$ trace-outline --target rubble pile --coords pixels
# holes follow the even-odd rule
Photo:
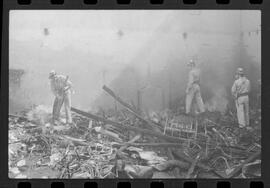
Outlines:
[[[253,109],[251,113],[251,127],[242,129],[237,126],[233,113],[221,114],[217,112],[208,112],[202,116],[191,117],[168,110],[147,114],[142,112],[123,100],[107,87],[103,86],[105,91],[125,108],[117,110],[101,111],[95,115],[72,107],[74,126],[65,125],[63,117],[55,126],[51,124],[50,109],[43,106],[38,106],[27,112],[9,116],[9,178],[138,178],[252,178],[261,176],[261,117],[259,109]]]

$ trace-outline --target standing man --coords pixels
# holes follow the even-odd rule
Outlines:
[[[236,106],[237,112],[238,123],[240,127],[241,128],[250,126],[249,125],[249,95],[248,97],[250,90],[250,82],[244,75],[244,73],[243,68],[238,68],[236,72],[236,78],[237,78],[234,83],[231,90],[232,94],[235,99]]]
[[[200,87],[200,68],[199,70],[196,66],[196,63],[192,60],[190,60],[188,64],[188,66],[190,69],[190,71],[188,77],[188,82],[186,90],[186,114],[190,114],[191,109],[193,102],[196,106],[198,111],[197,113],[201,113],[205,112],[204,104],[201,96]]]
[[[51,89],[55,97],[54,103],[53,106],[53,122],[54,124],[56,120],[59,120],[61,108],[64,103],[65,112],[66,116],[66,123],[68,124],[72,124],[71,109],[71,88],[72,84],[69,80],[68,76],[60,75],[56,74],[56,72],[55,71],[51,71],[49,75]]]

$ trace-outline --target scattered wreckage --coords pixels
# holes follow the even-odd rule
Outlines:
[[[61,121],[56,125],[52,126],[50,122],[51,116],[50,110],[43,106],[38,106],[27,112],[23,112],[19,115],[9,115],[9,178],[16,178],[107,178],[227,178],[252,178],[261,176],[261,138],[260,109],[253,110],[251,114],[252,127],[248,130],[238,128],[235,124],[235,119],[230,112],[224,116],[217,112],[207,112],[207,116],[202,119],[198,117],[189,117],[166,110],[166,111],[149,115],[145,114],[119,97],[107,86],[102,87],[110,96],[125,108],[117,111],[105,111],[95,114],[72,107],[72,114],[75,126],[67,126]]]

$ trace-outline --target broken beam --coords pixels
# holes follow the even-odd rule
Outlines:
[[[89,119],[94,119],[92,120],[100,121],[113,126],[120,129],[127,129],[131,131],[133,131],[144,134],[157,137],[166,141],[171,142],[178,142],[178,143],[190,141],[195,142],[193,143],[202,142],[200,140],[183,138],[170,136],[169,135],[165,135],[162,133],[151,130],[140,128],[133,126],[122,124],[108,119],[83,111],[73,107],[71,107],[71,111],[75,112],[76,113]],[[233,148],[236,146],[227,146],[225,147]],[[209,145],[213,145],[211,144],[209,143]]]
[[[118,96],[109,88],[105,85],[103,87],[104,90],[118,102],[122,105],[130,112],[135,116],[142,121],[146,123],[154,130],[158,132],[161,132],[159,128],[155,124],[148,120],[147,120],[138,114],[138,113],[132,106],[125,102]]]
[[[185,144],[177,143],[128,143],[129,146],[133,146],[140,147],[138,146],[149,147],[165,147],[174,148],[178,148],[178,149],[183,147],[184,145]],[[124,144],[116,144],[121,146],[126,145],[126,143]]]
[[[149,135],[153,136],[166,140],[170,142],[176,142],[193,141],[190,139],[178,138],[171,136],[161,134],[163,133],[156,132],[152,130],[144,129],[132,126],[122,124],[105,118],[86,112],[83,111],[73,107],[71,107],[71,111],[75,112],[87,118],[92,119],[97,121],[101,121],[107,124],[109,124],[118,128],[122,129],[126,129],[140,133]]]

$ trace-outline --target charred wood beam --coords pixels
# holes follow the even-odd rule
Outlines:
[[[73,107],[71,107],[71,111],[72,111],[87,118],[92,119],[97,121],[101,121],[107,124],[109,124],[116,127],[120,129],[127,129],[131,131],[137,132],[139,133],[157,137],[161,139],[163,139],[170,142],[180,142],[193,141],[190,139],[178,138],[171,136],[161,134],[163,133],[153,131],[153,130],[144,129],[132,126],[122,124],[105,118],[86,112],[83,111]]]
[[[139,112],[134,108],[132,108],[134,107],[123,100],[118,96],[109,88],[105,85],[103,87],[103,91],[104,90],[118,102],[129,110],[138,114]]]
[[[111,89],[104,85],[103,88],[104,90],[118,102],[122,105],[130,112],[136,117],[145,123],[146,123],[154,130],[158,132],[162,132],[161,131],[155,124],[139,115],[139,111],[138,113],[137,110],[136,110],[129,104],[124,101],[111,90]]]
[[[122,152],[127,148],[133,143],[140,139],[142,135],[140,134],[139,134],[134,137],[129,141],[123,145],[118,149],[116,153],[117,153],[117,154]]]
[[[190,165],[186,162],[177,160],[170,160],[165,162],[164,162],[160,164],[155,165],[154,168],[155,170],[160,171],[167,171],[173,169],[177,167],[181,169],[188,169]]]
[[[72,137],[71,136],[63,135],[64,136],[59,136],[59,138],[68,142],[70,144],[68,145],[81,146],[91,146],[91,143],[89,143],[85,140]]]
[[[184,148],[185,146],[184,144],[178,143],[170,143],[166,142],[168,143],[164,142],[166,143],[131,143],[127,144],[130,146],[134,146],[141,147],[139,146],[146,147],[162,147],[175,148],[179,149],[180,148]],[[120,145],[122,146],[126,144],[118,144],[116,145]]]
[[[71,107],[71,111],[75,112],[76,113],[89,119],[92,119],[98,121],[105,122],[103,123],[109,124],[119,129],[125,129],[139,133],[147,135],[154,136],[162,140],[164,140],[168,142],[177,142],[181,144],[182,143],[189,141],[196,143],[203,143],[204,141],[193,139],[189,139],[185,138],[175,137],[167,135],[165,135],[162,133],[151,130],[140,128],[133,126],[122,124],[96,115],[86,112],[83,111],[73,107]],[[230,146],[222,145],[222,146],[230,148],[235,148],[236,151],[236,148],[239,152],[241,149],[243,153],[244,151],[244,150],[235,146]],[[209,143],[209,145],[217,145],[214,143]]]
[[[122,140],[117,133],[115,133],[111,131],[107,130],[102,127],[99,128],[101,129],[94,129],[96,132],[104,135],[108,136],[114,140],[118,141],[119,142],[123,141]]]

